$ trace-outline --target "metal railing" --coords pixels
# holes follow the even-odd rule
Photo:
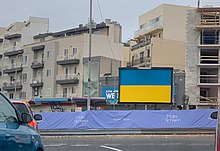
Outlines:
[[[159,21],[146,25],[142,28],[136,31],[135,30],[134,37],[138,37],[139,35],[143,35],[144,33],[151,32],[149,31],[156,29],[164,27],[163,26],[163,22],[162,21]]]
[[[30,81],[31,84],[40,83],[44,82],[43,81],[43,78],[41,77],[37,77],[39,78],[32,78]]]
[[[57,61],[67,60],[74,59],[79,59],[79,54],[77,53],[78,54],[65,55],[61,55],[57,56]]]
[[[151,63],[151,57],[142,57],[144,58],[140,58],[127,63],[127,66],[135,66],[145,63],[150,65]]]
[[[65,93],[61,94],[56,94],[56,98],[72,98],[77,97],[77,94]]]
[[[75,79],[79,79],[79,75],[77,74],[61,74],[56,76],[56,80],[68,80]]]
[[[17,46],[6,45],[4,48],[5,53],[6,52],[15,51],[22,49],[22,45],[20,44],[15,45]]]
[[[200,75],[199,78],[199,83],[203,83],[216,84],[220,84],[219,81],[219,75]]]
[[[6,69],[13,69],[17,68],[22,67],[23,63],[21,62],[17,62],[19,63],[13,63],[9,65],[6,66]]]

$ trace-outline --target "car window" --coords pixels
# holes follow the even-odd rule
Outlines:
[[[12,106],[6,99],[6,98],[1,95],[3,94],[0,94],[0,121],[4,121],[9,118],[12,117],[14,117],[17,121],[17,116],[15,110]]]
[[[28,109],[27,108],[24,104],[18,103],[13,103],[16,108],[17,108],[20,113],[29,113]]]

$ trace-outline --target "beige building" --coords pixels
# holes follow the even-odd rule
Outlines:
[[[22,99],[45,98],[69,98],[86,97],[88,89],[87,87],[88,81],[88,63],[89,35],[87,26],[80,24],[79,27],[54,33],[49,33],[45,31],[30,36],[32,41],[23,43],[18,51],[9,50],[3,49],[4,56],[9,56],[2,61],[5,63],[5,69],[2,78],[4,82],[2,87],[5,94],[11,99],[18,98]],[[124,62],[127,62],[125,53],[124,45],[121,41],[121,26],[116,22],[106,18],[105,22],[94,25],[92,37],[92,63],[91,67],[92,73],[91,78],[92,84],[91,97],[99,97],[99,77],[101,77],[107,73],[111,73],[112,76],[118,76],[118,67],[122,66]],[[76,107],[72,106],[64,110],[69,111]],[[23,34],[19,34],[19,37],[14,38],[20,40]],[[18,85],[13,85],[15,80]],[[41,111],[49,111],[42,108]],[[15,60],[18,62],[13,66]],[[4,37],[3,42],[8,37]],[[8,53],[13,53],[13,55],[8,55]]]
[[[1,83],[0,84],[3,92],[7,94],[11,98],[17,98],[19,93],[22,88],[22,76],[23,67],[28,66],[27,57],[26,53],[24,51],[23,46],[30,43],[34,42],[33,36],[37,34],[48,32],[48,29],[49,21],[47,18],[29,17],[29,21],[20,22],[16,22],[10,25],[6,28],[1,28],[0,31],[1,40],[0,49],[1,55],[4,57],[1,57],[2,70],[2,74],[0,78]],[[9,92],[14,91],[14,94]],[[24,94],[19,94],[22,95]]]
[[[185,53],[186,31],[186,21],[187,11],[193,8],[186,6],[180,6],[167,4],[163,4],[140,16],[139,17],[139,30],[135,31],[134,38],[130,40],[131,45],[130,58],[129,66],[151,67],[173,67],[176,69],[180,69],[185,70]]]
[[[190,108],[196,108],[200,109],[205,108],[215,108],[218,104],[220,97],[220,53],[220,44],[219,40],[220,34],[220,7],[205,6],[207,7],[198,8],[190,11],[188,16],[187,25],[187,34],[186,57],[186,94],[189,102]]]

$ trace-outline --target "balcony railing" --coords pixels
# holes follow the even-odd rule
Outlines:
[[[137,49],[141,48],[150,44],[152,42],[150,41],[152,40],[148,39],[147,40],[134,45],[131,47],[131,51],[133,51]]]
[[[197,99],[199,99],[199,103],[204,104],[210,104],[217,105],[218,103],[218,97],[210,97],[212,96],[207,97],[201,96]]]
[[[14,56],[20,54],[24,53],[23,52],[23,50],[21,46],[22,45],[15,45],[17,46],[12,46],[4,47],[4,56]]]
[[[34,60],[32,63],[31,68],[34,69],[43,68],[44,67],[44,63],[43,60]]]
[[[4,72],[4,74],[14,73],[17,72],[21,72],[23,69],[22,64],[20,61],[19,63],[15,64],[17,63],[14,63],[10,65],[6,66],[6,69],[2,72]]]
[[[58,84],[78,84],[79,82],[79,75],[77,74],[60,74],[62,75],[57,75],[56,80]]]
[[[3,89],[4,91],[15,90],[16,87],[16,90],[22,89],[22,82],[20,81],[15,82],[17,81],[11,81],[9,82],[4,82],[3,85]]]
[[[66,56],[63,55],[57,56],[57,64],[59,65],[74,64],[79,64],[80,61],[79,56],[78,54],[72,55],[74,54],[70,55],[64,55]]]
[[[136,66],[144,64],[149,65],[151,64],[151,58],[149,57],[142,57],[144,58],[140,58],[127,63],[127,66]]]
[[[77,97],[77,94],[65,93],[63,94],[56,94],[56,98],[72,98]]]
[[[151,31],[156,29],[164,27],[163,26],[163,22],[159,21],[155,22],[151,24],[146,25],[142,28],[136,31],[135,30],[134,37],[137,37],[144,34],[151,32]]]
[[[41,77],[37,78],[32,78],[30,81],[30,86],[33,87],[38,87],[43,86],[43,78]]]

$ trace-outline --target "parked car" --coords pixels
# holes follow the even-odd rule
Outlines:
[[[44,149],[40,136],[40,134],[34,128],[29,125],[27,124],[33,120],[32,114],[28,113],[20,113],[16,108],[5,95],[0,92],[0,150],[3,151],[43,151]],[[36,120],[40,119],[40,116],[36,116]]]
[[[33,115],[33,113],[31,109],[29,104],[25,102],[21,101],[17,101],[13,100],[11,101],[18,110],[20,113],[28,113],[34,117],[35,117],[36,115],[34,116]],[[36,122],[35,118],[33,118],[33,120],[27,124],[33,127],[38,131],[39,131],[37,122]],[[38,120],[40,118],[42,119],[41,115],[37,115],[38,117],[39,116]]]

